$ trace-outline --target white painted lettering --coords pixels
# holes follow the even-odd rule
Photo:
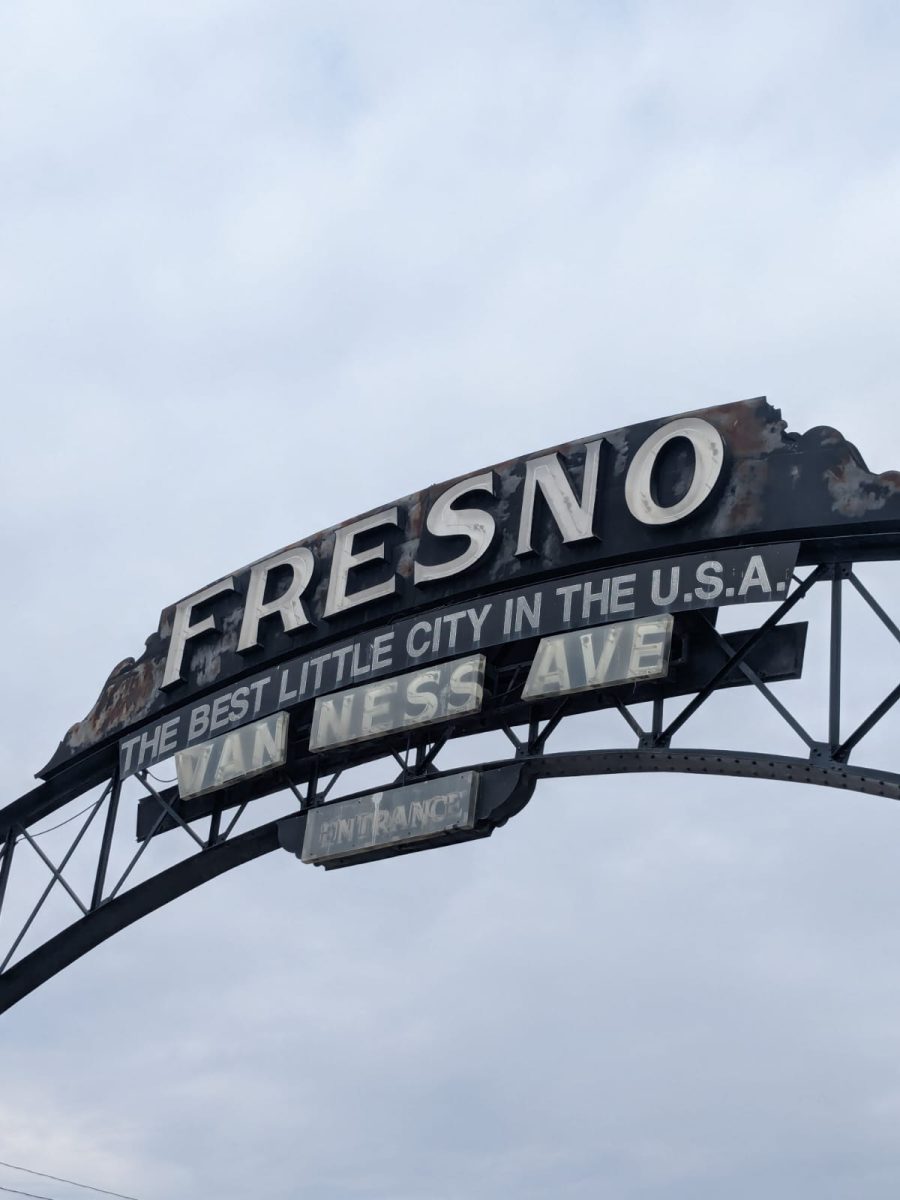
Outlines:
[[[748,564],[737,594],[742,597],[746,595],[752,587],[758,588],[770,594],[772,590],[771,584],[761,555],[753,555]]]
[[[461,573],[476,563],[489,550],[495,531],[495,523],[491,513],[475,509],[454,509],[454,503],[475,490],[493,494],[494,486],[493,472],[488,472],[463,480],[453,485],[437,498],[426,517],[426,529],[436,537],[465,537],[470,544],[460,555],[446,563],[431,565],[416,562],[414,568],[414,582],[417,586],[428,581],[445,579]]]
[[[239,731],[234,731],[222,738],[221,751],[215,773],[214,782],[216,786],[220,786],[247,773],[243,750],[243,742]]]
[[[245,686],[241,686],[234,691],[231,696],[231,710],[229,715],[232,722],[242,721],[246,717],[249,710],[249,687]]]
[[[549,637],[541,641],[529,674],[528,685],[538,694],[568,691],[571,685],[567,658],[563,641],[560,637]]]
[[[194,608],[222,594],[234,590],[233,578],[230,577],[203,589],[181,601],[176,605],[163,679],[162,688],[165,689],[182,680],[182,664],[185,648],[188,641],[202,634],[216,629],[215,618],[211,615],[193,624],[191,619]]]
[[[214,732],[222,728],[230,723],[229,709],[232,696],[228,693],[215,699],[212,704],[212,708],[209,725],[210,732]]]
[[[610,613],[617,614],[634,611],[635,605],[634,598],[634,583],[636,579],[636,574],[632,573],[625,575],[612,577],[612,594],[609,609]]]
[[[276,614],[280,617],[283,631],[288,632],[309,624],[309,618],[301,597],[311,581],[315,561],[312,552],[305,547],[293,547],[252,565],[237,649],[242,653],[259,645],[259,625],[263,619]],[[265,601],[266,586],[270,574],[282,566],[290,567],[292,574],[291,581],[285,591],[271,601]]]
[[[356,645],[352,643],[342,647],[340,647],[332,651],[332,658],[336,661],[337,665],[335,677],[335,684],[339,684],[343,681],[345,665],[347,657],[356,649]]]
[[[158,754],[163,757],[175,751],[177,739],[177,734],[180,722],[180,716],[174,716],[167,721],[161,726],[159,747]]]
[[[572,605],[575,594],[581,590],[581,583],[561,586],[556,588],[556,594],[563,597],[563,621],[567,624],[571,622]]]
[[[577,500],[559,455],[555,452],[527,460],[516,554],[520,555],[533,552],[532,533],[536,492],[540,489],[564,542],[568,543],[594,537],[593,528],[594,509],[596,500],[600,450],[605,439],[598,439],[585,445],[585,461],[581,499]]]
[[[408,634],[406,647],[408,655],[412,658],[417,658],[426,653],[429,648],[431,626],[429,621],[418,621],[413,625]],[[420,644],[415,641],[417,635],[422,633],[426,634],[426,640]]]
[[[672,604],[677,598],[680,582],[680,566],[674,566],[669,569],[669,584],[668,591],[664,597],[661,591],[661,577],[662,573],[660,569],[654,569],[651,582],[651,600],[653,604],[662,607]]]
[[[193,741],[205,735],[209,728],[209,712],[210,706],[207,704],[201,704],[192,708],[189,726],[188,740]]]
[[[631,514],[641,523],[656,526],[680,521],[694,513],[710,496],[720,476],[724,463],[724,443],[717,429],[707,421],[700,418],[687,417],[677,419],[661,427],[646,440],[636,453],[628,469],[625,484],[626,503]],[[694,466],[691,484],[683,497],[670,506],[661,507],[654,496],[653,477],[657,459],[662,449],[672,441],[681,438],[690,441],[694,454]]]
[[[695,590],[695,595],[700,599],[709,601],[718,598],[724,590],[724,586],[721,576],[722,564],[714,560],[710,560],[703,563],[697,568],[696,576],[699,586]]]
[[[587,621],[592,619],[591,607],[596,603],[600,603],[600,616],[608,615],[610,584],[610,578],[602,579],[599,589],[595,589],[590,582],[584,584],[582,598],[582,620]]]
[[[441,673],[440,668],[418,672],[411,682],[407,690],[407,704],[413,708],[411,716],[417,723],[432,720],[438,712],[439,699],[436,690],[439,684]]]
[[[480,641],[481,637],[481,631],[488,614],[490,612],[492,605],[488,603],[483,606],[480,615],[473,609],[468,609],[467,614],[472,624],[473,630],[473,643],[477,645]]]
[[[249,686],[254,695],[252,714],[254,716],[258,715],[261,707],[263,690],[271,680],[271,676],[267,676],[262,679],[251,682]]]
[[[278,703],[280,706],[285,705],[298,697],[298,689],[288,689],[290,678],[290,668],[284,668],[281,673]]]
[[[398,525],[398,508],[393,507],[336,529],[335,542],[324,614],[326,618],[345,612],[351,608],[394,593],[397,579],[393,573],[385,580],[347,595],[347,586],[351,569],[365,564],[385,559],[385,546],[383,542],[364,551],[354,551],[353,544],[356,536],[378,528]]]
[[[378,635],[373,639],[373,648],[371,669],[376,671],[390,667],[392,663],[394,630]],[[357,647],[354,653],[354,666],[353,673],[354,677],[359,674],[367,673],[370,669],[368,665],[361,669],[357,662]]]
[[[120,752],[124,754],[124,760],[122,773],[126,774],[131,771],[132,763],[132,759],[134,748],[140,741],[140,735],[136,735],[124,741],[120,745]]]
[[[363,695],[363,701],[360,728],[361,735],[365,737],[384,732],[391,728],[391,701],[398,691],[398,680],[395,678],[367,685]]]
[[[532,600],[530,604],[524,595],[516,596],[516,603],[514,629],[516,633],[521,633],[527,623],[531,630],[539,629],[542,593],[536,591],[532,596]]]

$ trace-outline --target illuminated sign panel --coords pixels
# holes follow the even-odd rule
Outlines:
[[[314,710],[309,749],[318,751],[381,736],[396,731],[421,726],[480,711],[483,699],[485,660],[484,655],[474,655],[357,687],[317,699]]]
[[[556,694],[574,693],[631,681],[657,678],[667,675],[673,625],[672,615],[616,623],[541,639],[522,694],[524,700]]]
[[[238,781],[258,775],[284,764],[286,760],[288,713],[280,712],[250,725],[235,729],[219,737],[178,752],[175,756],[179,793],[182,798],[203,795]]]
[[[478,776],[476,772],[468,771],[436,779],[421,781],[404,787],[333,802],[308,810],[301,858],[304,863],[321,863],[332,859],[360,855],[379,848],[407,843],[452,832],[473,829],[475,817]]]

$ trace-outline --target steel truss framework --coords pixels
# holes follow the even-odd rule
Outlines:
[[[872,700],[863,717],[847,724],[842,697],[846,597],[851,589],[882,626],[883,634],[900,645],[900,629],[849,561],[821,562],[795,577],[789,594],[737,648],[715,629],[722,664],[705,685],[678,706],[659,698],[648,705],[649,719],[641,723],[633,707],[617,693],[606,710],[629,733],[626,744],[555,751],[547,747],[573,715],[571,702],[563,699],[549,718],[532,718],[525,726],[502,726],[511,752],[475,766],[483,772],[515,767],[515,793],[495,825],[526,803],[539,779],[640,772],[665,772],[746,777],[818,784],[900,800],[900,773],[850,763],[862,744],[900,701],[900,682]],[[111,754],[72,786],[43,784],[0,811],[0,1012],[4,1011],[104,940],[161,906],[233,868],[280,848],[296,847],[309,807],[328,803],[340,790],[341,771],[303,783],[281,779],[269,790],[284,790],[286,810],[280,817],[239,831],[238,827],[253,810],[253,801],[236,802],[227,795],[207,820],[187,822],[177,809],[177,789],[161,786],[148,772],[124,783],[118,778]],[[824,731],[816,737],[788,702],[790,685],[766,683],[745,661],[754,649],[785,617],[825,589],[828,613],[819,642],[811,638],[806,661],[828,663]],[[806,749],[797,755],[694,747],[684,740],[697,716],[737,670]],[[394,784],[444,773],[437,759],[448,743],[448,734],[431,737],[403,753],[379,751],[381,764],[399,767]],[[31,944],[50,897],[64,895],[75,919]],[[134,847],[133,803],[123,803],[127,788],[137,789],[156,810],[154,821]],[[188,854],[176,863],[151,861],[177,836]],[[45,876],[28,904],[15,892],[19,877],[33,884],[38,863]],[[60,814],[91,795],[88,805],[49,828],[37,828],[52,814]],[[66,844],[51,853],[42,839],[65,826]],[[156,836],[166,827],[176,829],[168,838]],[[525,681],[520,678],[509,681],[513,689]]]

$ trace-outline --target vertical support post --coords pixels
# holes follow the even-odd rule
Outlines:
[[[538,749],[539,733],[539,722],[537,718],[533,716],[530,719],[527,740],[527,749],[529,753],[534,753]]]
[[[105,823],[90,907],[91,911],[95,910],[102,903],[107,871],[116,821],[121,788],[121,781],[117,767],[111,786]]]
[[[664,701],[661,697],[660,699],[653,699],[652,714],[652,733],[655,740],[663,732]]]
[[[319,770],[318,761],[313,763],[312,770],[307,784],[306,805],[307,808],[315,806],[319,803],[318,798]]]
[[[840,745],[842,630],[842,589],[844,569],[842,565],[835,565],[831,583],[831,627],[830,650],[829,703],[829,744],[830,754],[834,755]]]
[[[7,833],[4,845],[4,852],[2,862],[0,862],[0,911],[1,913],[11,868],[13,853],[16,842],[15,830],[11,827]]]
[[[214,809],[211,817],[209,833],[207,841],[207,847],[214,845],[219,839],[221,831],[221,824],[223,808],[221,803],[217,803]]]

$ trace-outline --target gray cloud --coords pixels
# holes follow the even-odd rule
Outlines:
[[[533,449],[657,415],[767,392],[796,429],[837,424],[878,471],[897,466],[898,290],[898,16],[888,4],[275,4],[13,3],[0,15],[0,534],[4,546],[5,688],[0,773],[9,798],[24,791],[67,727],[86,713],[113,664],[140,650],[163,605],[266,551],[423,485]],[[326,875],[274,854],[198,890],[100,947],[5,1016],[0,1033],[0,1157],[146,1197],[446,1200],[465,1197],[894,1197],[900,1172],[895,1133],[900,1106],[895,815],[887,801],[757,783],[669,776],[545,784],[528,810],[489,841]],[[735,693],[704,720],[709,741],[727,744],[737,726],[770,743],[778,720]],[[848,697],[861,713],[897,679],[866,625]],[[805,694],[811,719],[821,715],[821,667],[810,662]],[[894,734],[887,728],[872,750],[889,759]]]

